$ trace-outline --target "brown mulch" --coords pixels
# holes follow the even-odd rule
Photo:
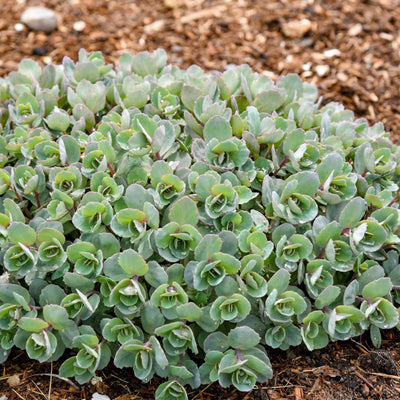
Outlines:
[[[187,388],[189,400],[217,400],[221,399],[232,400],[355,400],[360,399],[391,400],[400,398],[400,376],[398,375],[400,358],[400,333],[397,331],[383,332],[384,337],[382,349],[377,350],[372,348],[367,337],[358,338],[347,342],[333,343],[323,349],[310,352],[303,348],[298,348],[282,351],[269,349],[268,353],[274,370],[274,377],[269,383],[259,385],[249,393],[242,393],[233,388],[223,389],[218,384],[204,385],[194,390]],[[130,369],[120,369],[110,366],[98,372],[98,380],[81,386],[72,381],[66,382],[57,375],[60,362],[42,364],[28,359],[22,351],[15,351],[3,365],[3,372],[0,378],[0,396],[5,395],[10,400],[26,399],[30,400],[49,399],[49,390],[53,400],[58,399],[74,400],[91,399],[94,392],[107,395],[113,400],[147,400],[154,399],[155,390],[162,380],[157,377],[145,384],[136,379]],[[10,377],[20,383],[15,386],[8,384]]]
[[[107,61],[115,63],[123,52],[135,52],[163,47],[168,53],[170,62],[185,68],[195,63],[207,70],[223,70],[227,64],[247,63],[256,71],[266,73],[273,78],[291,72],[299,73],[303,79],[316,84],[325,100],[341,102],[358,116],[367,118],[371,123],[382,121],[396,143],[400,141],[400,0],[168,0],[0,0],[0,77],[15,69],[22,58],[30,57],[42,63],[60,63],[65,55],[76,60],[79,48],[102,51]],[[292,399],[400,399],[400,378],[397,373],[400,357],[400,333],[393,331],[384,334],[384,350],[376,351],[371,348],[366,337],[345,343],[335,343],[322,350],[310,352],[300,348],[285,352],[269,351],[275,374],[272,381],[248,393],[241,393],[231,388],[223,390],[216,384],[192,391],[188,389],[189,399],[259,399],[263,400]],[[51,365],[37,363],[27,359],[22,353],[15,352],[3,366],[0,378],[0,399],[3,394],[10,400],[23,399],[48,399],[49,385],[52,399],[91,399],[93,392],[104,393],[117,400],[152,399],[159,380],[155,379],[148,384],[141,384],[129,370],[120,370],[110,367],[98,374],[104,380],[96,385],[87,384],[77,389],[54,376],[50,378]],[[59,28],[50,34],[15,29],[21,13],[27,6],[42,5],[54,9],[60,16]],[[8,376],[19,375],[21,385],[10,387],[7,382]],[[86,25],[82,32],[75,31],[73,27],[76,21],[84,21]],[[57,374],[59,364],[54,362],[53,371]]]

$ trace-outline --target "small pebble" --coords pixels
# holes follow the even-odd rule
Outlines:
[[[46,47],[34,47],[32,51],[33,56],[34,55],[43,56],[47,54],[48,52],[48,48]]]
[[[14,29],[18,32],[20,32],[24,30],[25,28],[25,26],[21,23],[17,23],[14,25]]]
[[[351,36],[356,36],[360,34],[362,32],[363,28],[361,24],[359,23],[354,25],[348,30],[348,35]]]
[[[80,32],[84,31],[85,27],[86,27],[86,23],[83,21],[78,21],[73,24],[73,28],[76,32]]]
[[[286,56],[285,60],[287,63],[291,63],[293,60],[293,56],[289,54],[289,55]]]
[[[392,41],[394,40],[394,36],[391,34],[389,34],[385,32],[382,32],[378,35],[383,39],[388,41]]]
[[[143,28],[144,32],[148,34],[151,33],[159,32],[160,31],[164,28],[165,24],[165,20],[157,20],[147,25]]]
[[[56,13],[52,10],[48,8],[44,7],[30,7],[23,12],[21,16],[21,22],[27,26],[31,29],[35,31],[40,31],[44,32],[49,33],[53,31],[57,28],[58,23],[58,19]]]
[[[285,36],[292,38],[300,38],[304,36],[311,28],[312,25],[310,20],[306,19],[302,19],[300,20],[295,20],[287,22],[282,25],[282,29]]]
[[[178,8],[184,5],[184,0],[164,0],[164,4],[166,7],[173,8]]]
[[[317,65],[315,68],[315,70],[318,76],[322,77],[327,75],[328,74],[330,69],[328,65]]]
[[[336,56],[340,56],[341,53],[339,49],[330,49],[325,51],[324,50],[324,55],[329,58],[335,57]]]
[[[349,79],[347,75],[343,72],[342,73],[341,71],[337,73],[336,76],[338,80],[344,82],[348,80]]]
[[[171,51],[177,53],[182,51],[183,50],[182,46],[174,44],[174,45],[171,46]]]
[[[10,387],[12,388],[18,386],[20,383],[20,379],[18,375],[12,375],[6,381],[9,386]]]
[[[110,400],[110,397],[106,395],[103,395],[98,393],[94,393],[92,397],[92,400]]]

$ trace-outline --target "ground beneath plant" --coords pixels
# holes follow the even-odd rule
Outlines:
[[[275,78],[280,75],[294,72],[318,87],[325,101],[338,101],[372,123],[382,121],[395,142],[400,142],[400,0],[348,0],[344,2],[333,0],[52,0],[0,0],[0,77],[14,70],[22,58],[30,57],[42,63],[60,63],[65,55],[75,60],[79,49],[101,50],[109,62],[116,63],[121,53],[165,48],[169,55],[169,61],[184,68],[196,63],[206,70],[222,70],[229,64],[247,63],[255,70]],[[258,399],[262,400],[293,399],[400,399],[400,377],[397,372],[400,360],[400,335],[396,330],[384,334],[383,348],[377,351],[371,348],[367,337],[344,343],[335,343],[322,350],[309,352],[302,348],[286,351],[269,351],[275,374],[273,380],[258,387],[249,393],[241,393],[231,388],[223,389],[215,384],[188,391],[190,399]],[[93,392],[107,394],[111,399],[126,400],[152,399],[159,382],[156,378],[146,385],[133,378],[133,372],[109,367],[99,373],[100,383],[78,386],[73,382],[66,382],[57,377],[59,363],[41,364],[28,360],[21,352],[14,352],[3,366],[0,381],[0,393],[10,400],[25,399],[53,399],[91,399]],[[49,35],[15,27],[25,7],[40,5],[54,9],[60,17],[58,29]]]

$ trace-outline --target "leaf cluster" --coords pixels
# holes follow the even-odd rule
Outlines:
[[[165,51],[121,55],[118,66],[106,65],[100,52],[88,53],[81,49],[77,64],[66,57],[62,65],[42,68],[32,60],[23,60],[16,71],[0,81],[0,362],[4,362],[14,346],[26,351],[30,358],[43,362],[74,354],[63,362],[59,373],[84,384],[111,361],[119,368],[130,367],[136,376],[147,383],[155,374],[168,379],[156,391],[156,399],[187,399],[184,384],[194,388],[213,381],[245,391],[273,377],[265,346],[283,349],[303,344],[310,350],[322,348],[330,341],[346,340],[369,330],[374,345],[381,345],[381,329],[399,327],[400,282],[399,152],[380,123],[370,127],[365,119],[355,119],[353,113],[336,102],[322,106],[315,88],[292,73],[273,81],[244,65],[219,73],[205,73],[195,65],[185,70],[167,64]]]

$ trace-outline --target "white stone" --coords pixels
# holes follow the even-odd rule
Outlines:
[[[21,22],[28,26],[32,30],[45,32],[49,33],[56,29],[58,24],[58,19],[56,13],[52,10],[45,7],[30,7],[23,12],[21,16]]]
[[[331,68],[327,65],[317,65],[315,68],[315,70],[318,76],[322,77],[325,76],[329,73],[330,69]]]
[[[73,29],[77,32],[81,32],[85,29],[86,25],[87,24],[83,21],[78,21],[73,24]]]
[[[160,31],[164,28],[165,24],[165,20],[157,20],[147,25],[143,28],[144,32],[148,34],[151,33],[159,32]]]
[[[358,23],[354,25],[348,30],[348,35],[353,36],[358,36],[363,30],[362,24]]]
[[[324,54],[327,58],[331,58],[336,56],[340,56],[341,53],[339,49],[330,49],[325,51],[324,50]]]
[[[287,63],[291,63],[293,60],[293,56],[289,54],[290,55],[286,56],[285,60]]]
[[[94,393],[92,397],[92,400],[111,400],[109,396],[100,394],[98,393]]]
[[[14,26],[14,29],[18,32],[20,32],[24,30],[25,28],[25,26],[24,25],[20,23],[16,23]]]

